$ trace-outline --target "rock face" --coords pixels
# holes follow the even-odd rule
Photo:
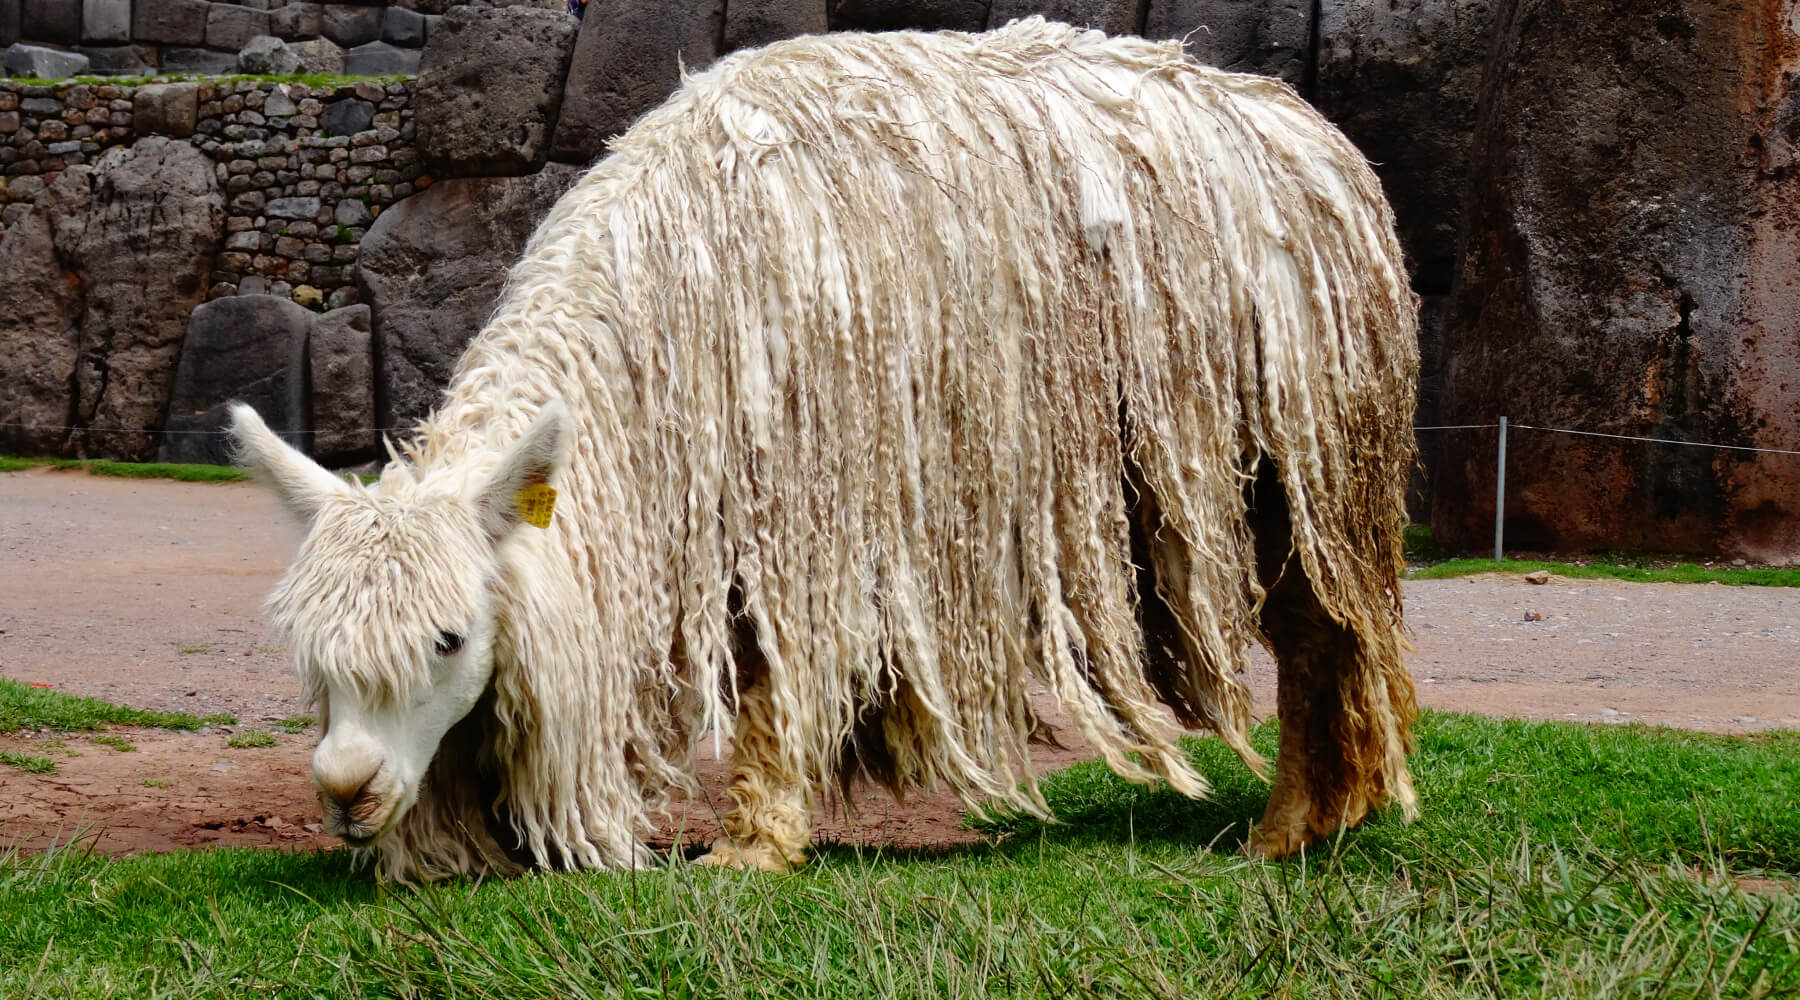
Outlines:
[[[1310,73],[1313,0],[1149,0],[1143,34],[1154,39],[1184,38],[1187,50],[1202,62],[1230,70],[1276,76],[1298,86],[1306,83]]]
[[[526,8],[478,9],[459,5],[452,9],[435,31],[423,55],[417,89],[415,123],[427,168],[440,177],[514,175],[537,171],[549,156],[550,138],[563,102],[563,83],[577,31],[577,22],[564,13]]]
[[[701,0],[673,5],[655,0],[607,0],[604,17],[588,16],[582,20],[566,83],[559,122],[552,147],[552,157],[562,162],[591,163],[603,153],[606,140],[625,131],[638,117],[667,98],[678,85],[681,65],[691,72],[708,66],[717,56],[724,23],[724,0]]]
[[[77,428],[52,448],[47,440],[32,450],[85,451],[102,444],[108,455],[141,460],[155,453],[155,439],[147,432],[159,427],[187,317],[202,298],[224,222],[223,199],[209,159],[188,143],[156,137],[105,152],[96,164],[71,167],[60,174],[19,234],[9,233],[4,245],[12,255],[15,236],[22,236],[19,253],[42,252],[42,228],[48,231],[52,251],[39,263],[7,260],[6,296],[36,291],[44,302],[0,311],[0,355],[28,357],[17,378],[9,378],[10,406],[37,422],[60,410],[60,424]],[[14,265],[26,279],[15,289]],[[61,288],[44,261],[61,273]]]
[[[236,399],[251,404],[272,428],[292,445],[308,450],[307,346],[315,314],[286,299],[265,295],[233,296],[203,304],[191,313],[170,392],[166,432],[157,456],[160,461],[230,464],[227,404]]]
[[[406,428],[427,414],[447,382],[457,357],[490,314],[507,273],[546,211],[582,174],[576,168],[552,165],[529,177],[445,180],[383,212],[364,238],[359,261],[363,298],[373,309],[377,353],[381,359],[379,427]]]
[[[1415,277],[1415,288],[1426,294],[1448,294],[1451,285],[1469,145],[1473,137],[1481,79],[1493,35],[1495,0],[1322,0],[1314,102],[1374,164],[1392,204]]]
[[[1783,449],[1799,449],[1800,288],[1792,277],[1800,253],[1800,200],[1794,197],[1796,122],[1800,122],[1800,27],[1784,5],[1722,5],[1689,0],[1598,0],[1578,5],[1536,0],[1503,0],[1471,163],[1468,234],[1445,332],[1445,421],[1487,423],[1500,413],[1530,425]],[[1800,464],[1788,457],[1519,431],[1509,441],[1507,528],[1509,544],[1524,548],[1631,548],[1800,558]],[[1440,466],[1433,524],[1440,541],[1475,549],[1492,522],[1492,436]]]
[[[1421,359],[1417,420],[1420,426],[1441,426],[1442,366],[1442,318],[1455,273],[1456,243],[1463,216],[1463,199],[1481,81],[1493,35],[1495,0],[1321,0],[1313,103],[1339,126],[1372,163],[1393,206],[1416,292],[1425,298],[1420,331]],[[1420,454],[1426,469],[1436,469],[1442,448],[1461,449],[1466,442],[1446,431],[1420,434]]]

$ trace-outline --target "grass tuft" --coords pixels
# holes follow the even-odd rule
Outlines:
[[[118,752],[135,752],[138,747],[121,737],[110,734],[100,734],[89,737],[89,742],[109,747]]]
[[[297,735],[315,724],[316,720],[310,715],[293,715],[277,721],[276,726],[291,735]]]
[[[227,742],[227,746],[235,748],[265,748],[277,746],[277,742],[274,736],[266,730],[252,728],[232,735]]]
[[[190,714],[149,711],[115,705],[95,699],[32,686],[0,676],[0,734],[25,728],[48,729],[62,731],[93,731],[106,724],[128,725],[191,731],[211,725],[234,724],[235,716],[220,714],[198,718]]]
[[[33,774],[54,775],[57,771],[57,765],[52,759],[15,753],[0,750],[0,764]]]

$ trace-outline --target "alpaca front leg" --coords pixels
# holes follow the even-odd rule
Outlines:
[[[734,803],[722,821],[724,832],[701,863],[716,866],[784,872],[804,862],[810,839],[812,820],[810,785],[802,770],[778,744],[766,677],[743,692],[732,758],[732,776],[727,790]]]

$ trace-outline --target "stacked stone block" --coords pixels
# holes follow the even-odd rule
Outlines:
[[[428,0],[364,0],[352,3],[281,0],[0,0],[0,49],[6,49],[5,70],[15,76],[134,75],[153,73],[220,74],[236,71],[239,52],[256,37],[271,37],[335,51],[338,63],[311,67],[315,71],[370,75],[409,74],[416,71],[420,51],[438,17],[412,8],[443,6]]]
[[[430,183],[415,145],[409,84],[365,82],[314,90],[303,84],[207,81],[149,84],[136,87],[73,83],[57,86],[22,86],[0,82],[0,241],[63,169],[93,161],[106,148],[149,135],[166,135],[189,142],[210,158],[227,202],[227,238],[210,276],[210,299],[240,293],[273,293],[314,308],[346,305],[358,298],[356,259],[361,238],[381,211]]]
[[[245,81],[229,85],[202,86],[195,143],[212,158],[228,199],[227,240],[213,270],[210,298],[248,292],[276,294],[310,307],[338,307],[357,301],[357,247],[376,215],[431,181],[418,160],[407,84],[363,83],[314,91],[302,84],[278,85]]]
[[[106,85],[73,84],[62,87],[0,85],[0,237],[14,223],[62,169],[89,162],[107,147],[130,142],[133,137],[133,106],[130,89]]]

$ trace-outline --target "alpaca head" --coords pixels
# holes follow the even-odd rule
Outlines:
[[[243,463],[308,531],[295,561],[267,602],[268,611],[292,647],[303,680],[317,701],[325,734],[313,758],[313,775],[327,830],[353,844],[365,846],[391,830],[417,799],[430,764],[445,734],[477,704],[493,676],[496,623],[494,590],[503,548],[525,521],[517,499],[525,487],[549,482],[558,468],[568,416],[559,402],[550,403],[522,435],[497,454],[368,487],[335,476],[273,435],[249,406],[233,406],[233,433]]]

